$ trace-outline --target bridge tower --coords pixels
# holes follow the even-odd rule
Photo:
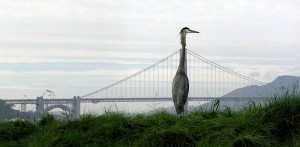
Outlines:
[[[71,116],[73,119],[77,119],[80,118],[80,97],[78,96],[74,96],[73,99],[73,103],[72,101],[73,107]]]
[[[38,97],[37,96],[36,103],[36,111],[42,114],[44,113],[45,108],[44,104],[45,104],[44,100],[42,96]]]
[[[21,112],[26,112],[27,110],[26,104],[21,104]]]

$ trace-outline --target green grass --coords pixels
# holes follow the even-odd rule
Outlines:
[[[275,97],[275,100],[264,106],[253,103],[249,103],[245,108],[239,111],[231,111],[229,108],[221,111],[218,110],[219,102],[215,102],[211,109],[194,111],[181,118],[166,112],[160,112],[150,115],[136,114],[138,115],[129,115],[118,113],[107,112],[106,114],[100,116],[90,115],[84,115],[78,120],[65,120],[61,121],[55,120],[53,116],[49,115],[45,115],[40,121],[36,122],[22,121],[23,120],[4,122],[0,122],[0,146],[153,146],[157,147],[162,146],[232,146],[236,147],[249,146],[288,146],[300,146],[300,95],[295,92],[291,94],[287,94],[281,98]]]

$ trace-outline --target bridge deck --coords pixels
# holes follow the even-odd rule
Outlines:
[[[80,99],[80,102],[83,103],[90,103],[109,102],[163,102],[172,101],[172,98],[168,97],[164,97],[166,98],[86,98]],[[252,97],[248,98],[236,97],[220,97],[222,98],[214,97],[190,97],[189,96],[188,101],[210,101],[220,99],[218,100],[227,101],[256,101],[270,99],[268,98],[264,98]],[[36,99],[7,99],[5,100],[4,101],[8,104],[36,104]],[[44,99],[44,103],[47,104],[69,104],[73,103],[73,99],[72,98],[68,99],[69,98],[65,98],[61,99]]]

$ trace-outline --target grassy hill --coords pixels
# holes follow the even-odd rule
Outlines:
[[[107,113],[101,116],[87,115],[82,116],[80,120],[65,120],[61,121],[55,120],[53,116],[49,115],[44,116],[42,120],[37,122],[21,121],[23,120],[4,122],[0,122],[0,146],[97,146],[193,146],[290,146],[300,146],[300,95],[294,92],[293,94],[288,94],[280,98],[274,98],[275,100],[265,106],[257,105],[250,102],[242,111],[234,112],[229,109],[218,111],[219,101],[215,102],[211,109],[192,112],[182,118],[180,118],[175,115],[164,112],[160,112],[152,115],[140,114],[130,116],[120,113]]]

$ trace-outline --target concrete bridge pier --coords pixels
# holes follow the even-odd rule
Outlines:
[[[80,117],[80,97],[78,96],[74,96],[73,99],[73,104],[72,102],[73,107],[71,113],[71,118],[74,119],[79,119]]]
[[[45,105],[44,100],[42,96],[38,97],[37,96],[36,103],[36,111],[40,113],[41,114],[43,114],[45,110],[45,108],[44,103]]]

